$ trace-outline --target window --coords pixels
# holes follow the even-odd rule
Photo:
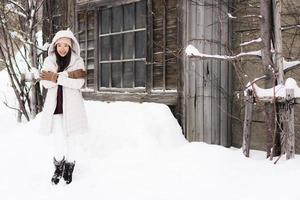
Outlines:
[[[126,88],[145,88],[146,84],[146,34],[146,1],[142,0],[137,2],[110,7],[106,6],[86,11],[78,11],[77,28],[78,37],[81,48],[81,55],[84,59],[88,74],[87,81],[87,87],[100,90]]]
[[[146,58],[146,5],[145,1],[132,3],[108,8],[101,8],[99,11],[99,63],[98,67],[99,79],[99,89],[104,88],[124,88],[145,87],[146,73],[146,68],[145,64]]]
[[[86,83],[87,87],[92,88],[94,87],[94,75],[95,55],[95,44],[94,33],[95,35],[94,21],[95,17],[94,16],[94,11],[89,11],[87,12],[80,12],[78,15],[78,35],[77,35],[81,50],[80,54],[83,59],[84,59],[85,65],[87,69],[87,79]]]

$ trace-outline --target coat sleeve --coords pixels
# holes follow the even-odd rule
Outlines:
[[[85,80],[86,79],[76,79],[68,78],[68,72],[66,71],[60,72],[57,80],[57,84],[66,87],[73,89],[81,89],[83,87]],[[78,61],[76,68],[77,69],[81,69],[85,70],[84,65],[83,59],[81,57]]]
[[[42,71],[45,70],[45,71],[49,71],[56,72],[54,69],[54,63],[52,63],[50,57],[47,57],[44,62],[43,64]],[[45,80],[41,80],[40,82],[43,87],[47,89],[52,88],[57,86],[57,83],[55,83],[51,81]]]

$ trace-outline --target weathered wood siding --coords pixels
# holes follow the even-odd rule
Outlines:
[[[216,60],[201,60],[189,59],[184,56],[184,98],[183,105],[185,118],[184,126],[187,137],[190,141],[203,141],[209,143],[227,146],[231,146],[230,135],[230,108],[229,99],[231,88],[231,68],[228,62]],[[227,5],[223,5],[217,1],[212,2],[207,0],[188,1],[188,0],[183,3],[184,14],[183,21],[184,38],[185,44],[192,44],[202,52],[208,54],[226,54],[225,50],[228,44],[228,26],[227,19],[224,15],[227,9]]]

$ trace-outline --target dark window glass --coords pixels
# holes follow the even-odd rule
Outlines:
[[[84,58],[85,58],[85,51],[81,51],[80,54],[81,57]]]
[[[88,50],[87,53],[87,57],[89,58],[93,58],[94,56],[94,50]]]
[[[121,51],[122,39],[122,35],[113,35],[112,38],[112,60],[120,60],[121,58]]]
[[[94,25],[94,12],[88,12],[87,19],[88,25],[88,29],[93,29]]]
[[[82,13],[83,14],[79,14],[78,17],[78,29],[81,30],[85,29],[85,15]]]
[[[144,58],[145,56],[145,31],[140,31],[142,32],[136,32],[136,47],[135,52],[136,58]]]
[[[142,2],[137,2],[136,5],[136,26],[137,30],[139,28],[144,28],[146,24],[146,5],[145,1],[140,1]]]
[[[94,37],[94,30],[88,30],[88,37],[89,39],[93,39]]]
[[[85,41],[85,32],[83,30],[80,34],[79,32],[79,40],[81,41]]]
[[[122,7],[120,6],[116,7],[113,7],[112,10],[112,32],[120,32],[122,29],[123,15],[122,11]]]
[[[112,63],[112,87],[116,87],[120,88],[121,87],[121,83],[122,69],[122,63]]]
[[[83,50],[85,49],[85,42],[80,42],[80,49]]]
[[[93,69],[94,67],[94,60],[88,60],[87,63],[87,69]]]
[[[126,88],[132,88],[133,86],[133,72],[134,74],[133,67],[133,62],[124,62],[124,75],[123,77],[124,81],[123,79],[124,84],[123,87]]]
[[[124,30],[132,30],[134,26],[135,21],[133,20],[135,20],[134,5],[135,4],[126,4],[128,5],[124,5]]]
[[[109,60],[110,50],[110,36],[105,36],[107,37],[101,37],[101,60]]]
[[[110,31],[110,9],[103,9],[101,12],[100,18],[101,24],[101,31],[102,35],[104,33],[109,33]]]
[[[87,69],[87,82],[86,82],[88,86],[92,88],[93,86],[94,88],[94,69]]]
[[[110,64],[101,64],[100,67],[101,70],[99,70],[101,78],[101,84],[100,82],[101,87],[109,87],[109,80],[110,72],[109,74],[110,68]]]
[[[145,62],[141,61],[142,62],[136,62],[135,71],[135,86],[138,87],[145,87],[145,79],[146,71]]]
[[[88,41],[88,49],[93,48],[94,48],[94,41]]]
[[[123,58],[126,59],[130,59],[134,58],[133,51],[134,53],[134,33],[126,33],[125,35],[124,33],[124,37],[123,52]]]

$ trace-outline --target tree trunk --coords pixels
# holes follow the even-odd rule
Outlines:
[[[282,45],[281,23],[281,1],[279,0],[272,0],[273,4],[273,15],[274,27],[274,31],[275,55],[275,60],[274,62],[276,66],[276,71],[278,71],[277,82],[277,84],[284,84],[284,80],[283,75],[284,77],[283,66]]]
[[[285,143],[284,148],[286,155],[286,157],[287,159],[294,158],[295,154],[295,139],[294,120],[294,89],[287,89],[286,92],[285,114],[286,117],[284,123],[284,133]]]
[[[264,74],[267,78],[265,84],[265,88],[272,88],[275,84],[273,73],[274,69],[274,65],[272,61],[271,45],[272,23],[272,7],[271,0],[260,0],[260,10],[262,18],[261,21],[261,36],[263,44],[262,55],[262,61],[264,68]],[[275,123],[276,119],[274,102],[269,103],[265,103],[266,123],[266,143],[267,157],[271,156],[272,148],[274,153],[278,153],[278,150],[273,148],[274,146],[274,141],[276,141],[276,135],[277,135],[275,127]]]
[[[242,146],[243,154],[247,157],[249,157],[249,153],[251,140],[251,128],[252,122],[253,104],[253,92],[249,90],[246,98],[245,101],[245,116],[243,128],[243,142]]]
[[[272,0],[273,16],[274,31],[273,38],[275,50],[275,57],[273,57],[275,66],[275,70],[277,73],[277,84],[284,84],[283,60],[282,51],[282,46],[281,25],[281,1],[279,0]],[[277,110],[278,110],[277,119],[278,119],[277,128],[278,128],[274,139],[273,148],[275,152],[271,155],[271,157],[283,153],[282,151],[285,151],[285,145],[282,146],[282,141],[281,143],[282,138],[285,138],[287,133],[286,131],[289,130],[286,126],[291,123],[290,122],[286,123],[285,119],[284,119],[286,115],[286,110],[285,105],[283,109],[278,109],[279,107],[280,107],[279,103],[276,103]]]

